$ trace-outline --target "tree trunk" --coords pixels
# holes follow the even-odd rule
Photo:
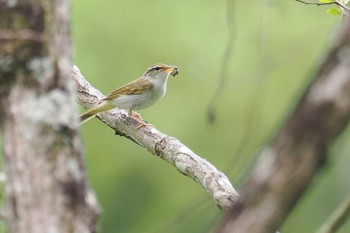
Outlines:
[[[71,75],[71,48],[69,26],[70,20],[69,1],[65,0],[42,1],[38,0],[22,1],[10,1],[0,0],[0,121],[3,143],[6,182],[5,189],[7,198],[5,216],[10,233],[53,232],[95,232],[98,213],[98,206],[94,195],[89,189],[87,184],[75,103],[75,88]]]

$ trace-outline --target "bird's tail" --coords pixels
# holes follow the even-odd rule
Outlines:
[[[81,125],[88,121],[94,117],[99,113],[110,110],[116,107],[110,104],[106,101],[88,110],[80,116],[80,125]]]

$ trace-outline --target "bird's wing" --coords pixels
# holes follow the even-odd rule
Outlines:
[[[135,95],[143,93],[144,91],[149,89],[153,86],[151,82],[145,79],[142,79],[140,78],[125,85],[115,90],[109,94],[103,99],[100,101],[111,100],[112,100],[122,95]]]

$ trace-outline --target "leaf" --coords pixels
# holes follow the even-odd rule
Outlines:
[[[341,15],[341,13],[339,9],[340,8],[335,7],[333,8],[331,8],[326,11],[328,14],[335,15]]]
[[[319,2],[324,3],[330,3],[335,1],[332,0],[319,0]]]

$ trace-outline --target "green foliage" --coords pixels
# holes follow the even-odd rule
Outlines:
[[[327,11],[328,14],[335,15],[342,15],[341,10],[340,12],[339,8],[335,7],[331,8],[330,7]]]
[[[333,15],[342,16],[343,14],[343,10],[346,11],[348,11],[348,9],[345,9],[350,2],[349,0],[341,0],[337,1],[331,0],[319,0],[319,2],[325,4],[330,5],[328,4],[334,3],[335,7],[329,8],[326,12],[329,14]]]

